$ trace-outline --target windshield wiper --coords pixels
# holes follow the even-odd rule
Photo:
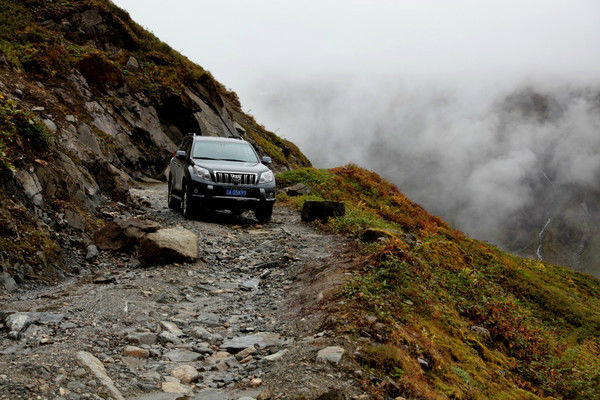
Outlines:
[[[197,159],[212,160],[219,160],[219,159],[207,157],[193,157],[193,159]]]
[[[249,161],[237,159],[219,159],[225,161],[241,162],[247,162]]]

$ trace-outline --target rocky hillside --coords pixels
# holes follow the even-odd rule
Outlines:
[[[63,275],[69,247],[82,247],[88,240],[88,233],[110,217],[115,207],[123,209],[129,201],[128,188],[135,181],[162,179],[169,157],[185,134],[191,132],[214,136],[241,137],[253,143],[260,153],[272,157],[276,171],[310,164],[296,146],[268,131],[242,110],[236,94],[228,90],[201,67],[192,63],[131,20],[128,14],[106,0],[30,0],[20,1],[0,0],[0,262],[4,271],[19,279],[31,278],[58,279]]]

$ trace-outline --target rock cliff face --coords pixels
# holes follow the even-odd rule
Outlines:
[[[114,207],[125,207],[129,201],[128,188],[133,182],[164,178],[164,170],[172,153],[185,134],[192,132],[213,136],[240,137],[251,142],[260,153],[272,157],[276,171],[311,164],[296,146],[267,131],[250,116],[243,113],[236,95],[225,88],[207,72],[170,48],[131,20],[129,15],[106,0],[60,1],[29,0],[21,2],[0,0],[0,256],[3,270],[21,279],[28,277],[60,278],[63,273],[67,248],[84,247],[92,230],[110,216]]]

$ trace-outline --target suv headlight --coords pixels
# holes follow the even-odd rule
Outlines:
[[[269,170],[262,173],[261,174],[259,181],[260,184],[272,182],[274,179],[274,175],[272,171]]]
[[[205,180],[211,181],[211,176],[209,170],[199,166],[195,165],[193,167],[193,171],[195,175]]]

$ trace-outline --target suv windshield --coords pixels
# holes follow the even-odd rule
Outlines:
[[[199,159],[223,160],[258,163],[258,159],[250,144],[245,143],[210,141],[199,141],[194,144],[194,147],[192,153],[192,158]]]

